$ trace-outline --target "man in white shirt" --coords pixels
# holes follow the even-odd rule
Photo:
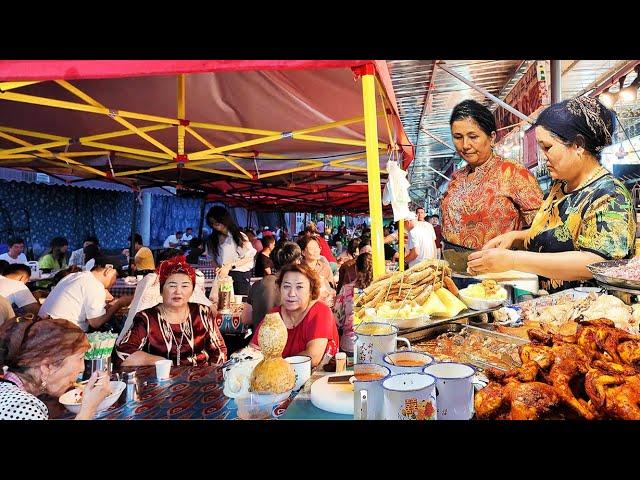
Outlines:
[[[316,226],[317,230],[320,234],[324,234],[325,228],[325,224],[322,218],[317,222]]]
[[[85,257],[84,250],[87,246],[92,244],[98,246],[99,246],[99,242],[96,236],[87,236],[83,243],[83,247],[72,252],[68,265],[70,266],[74,265],[80,267],[84,267],[86,262],[85,261]]]
[[[190,242],[193,238],[193,230],[191,227],[187,227],[189,228],[186,228],[185,233],[182,238],[182,241],[185,242]]]
[[[163,246],[165,248],[172,248],[179,247],[182,241],[183,233],[182,231],[178,231],[173,235],[169,235],[165,240]]]
[[[424,226],[424,223],[427,223],[426,218],[426,212],[424,208],[420,207],[418,207],[415,212],[419,226]]]
[[[84,331],[88,330],[89,325],[94,328],[98,328],[108,321],[118,309],[131,303],[132,296],[124,296],[117,299],[105,308],[108,290],[116,282],[117,272],[112,264],[106,264],[104,258],[97,258],[95,267],[89,272],[80,272],[67,275],[53,289],[40,309],[39,316],[43,318],[48,317],[66,319],[76,324]]]
[[[435,233],[432,225],[426,221],[424,226],[418,226],[418,222],[415,213],[410,212],[405,219],[404,223],[405,228],[408,233],[409,240],[407,248],[408,252],[405,257],[405,262],[411,267],[423,260],[436,258]]]
[[[8,245],[9,249],[7,253],[0,255],[0,260],[4,260],[11,264],[26,264],[28,260],[23,252],[24,248],[24,240],[20,238],[14,238],[9,240]]]
[[[32,313],[37,316],[40,305],[26,285],[30,278],[31,270],[29,266],[22,264],[11,264],[6,267],[2,276],[0,276],[0,296],[4,297],[13,305],[23,313]]]

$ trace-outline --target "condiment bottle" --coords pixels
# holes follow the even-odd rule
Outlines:
[[[136,371],[130,372],[124,372],[123,379],[126,383],[126,401],[139,401],[139,388],[137,382]]]

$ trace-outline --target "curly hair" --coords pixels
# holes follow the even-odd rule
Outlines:
[[[56,365],[60,364],[68,357],[84,349],[89,349],[90,344],[84,332],[76,325],[68,320],[60,319],[45,319],[39,320],[31,314],[5,321],[0,327],[0,366],[6,366],[12,371],[24,374],[30,369],[37,368],[45,362]]]
[[[285,275],[290,272],[294,272],[302,274],[309,280],[311,301],[316,300],[320,297],[320,289],[321,281],[317,273],[305,264],[290,263],[282,267],[282,268],[276,282],[279,289],[283,282]]]

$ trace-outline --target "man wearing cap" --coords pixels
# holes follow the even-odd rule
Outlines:
[[[65,319],[77,324],[85,333],[91,325],[95,330],[105,323],[121,308],[131,303],[132,296],[123,296],[110,303],[108,308],[106,308],[107,297],[113,298],[107,291],[115,283],[117,276],[117,270],[103,258],[95,258],[95,265],[91,271],[86,271],[69,274],[60,281],[53,289],[40,309],[39,316],[43,318]]]
[[[409,241],[407,247],[408,252],[405,257],[405,262],[411,267],[426,259],[436,259],[435,232],[431,223],[426,222],[422,225],[418,226],[418,222],[415,213],[409,212],[405,218],[404,222],[405,228],[408,233]]]

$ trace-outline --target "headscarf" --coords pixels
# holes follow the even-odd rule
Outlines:
[[[541,126],[568,142],[574,142],[578,134],[582,135],[585,141],[584,149],[598,156],[604,147],[611,144],[614,125],[614,113],[608,109],[596,98],[582,96],[554,104],[542,111],[534,126]]]
[[[168,277],[173,274],[180,273],[188,275],[194,287],[196,282],[196,272],[186,261],[186,256],[178,256],[161,262],[157,270],[159,276],[160,290],[162,291],[164,285]]]
[[[141,247],[138,251],[135,256],[135,261],[136,267],[138,271],[149,270],[155,270],[155,266],[152,251],[147,247]]]

